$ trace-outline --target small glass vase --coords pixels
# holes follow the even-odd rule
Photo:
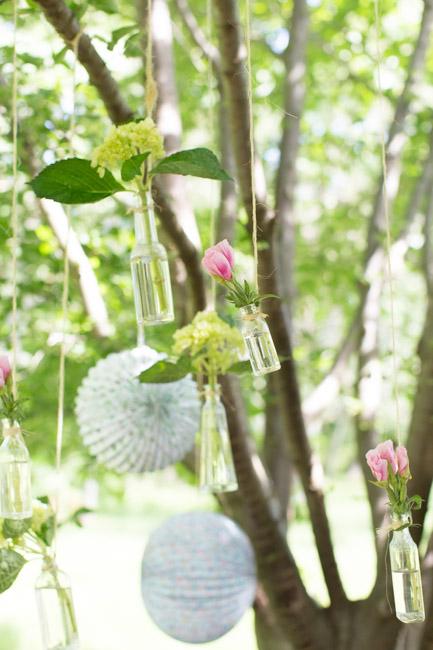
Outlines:
[[[147,205],[144,210],[141,204],[139,195],[134,195],[134,219],[136,243],[130,255],[130,259],[137,324],[146,326],[167,323],[174,320],[174,313],[169,268],[166,249],[158,240],[152,199],[150,192],[146,192]]]
[[[32,517],[31,472],[29,453],[22,436],[20,426],[16,421],[12,425],[8,419],[3,419],[2,422],[4,439],[0,447],[0,517],[17,520]]]
[[[79,648],[78,634],[70,582],[69,577],[63,572],[59,570],[53,560],[47,557],[44,561],[43,570],[37,579],[35,585],[35,589],[44,650],[74,650]]]
[[[205,401],[202,406],[201,413],[200,442],[200,457],[199,486],[201,491],[217,493],[234,491],[238,489],[238,485],[233,460],[225,409],[220,399],[220,384],[209,385],[204,388]]]
[[[393,535],[389,548],[396,616],[401,621],[406,623],[424,622],[425,615],[418,549],[410,534],[409,526],[401,530],[394,530]],[[393,513],[391,519],[394,526],[399,525],[412,524],[411,513],[399,514]]]
[[[241,332],[244,339],[254,375],[259,376],[279,370],[281,367],[269,329],[261,313],[255,305],[251,304],[240,308],[242,319],[242,325]]]

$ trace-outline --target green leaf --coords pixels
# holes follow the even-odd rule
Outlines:
[[[96,168],[92,167],[90,161],[77,158],[71,158],[60,161],[48,166],[29,183],[39,198],[48,198],[66,204],[76,204],[93,203],[110,196],[116,192],[125,190],[125,188],[117,182],[111,173],[107,169],[102,179],[99,175]]]
[[[369,482],[376,486],[380,488],[386,488],[388,484],[387,481],[376,481],[370,480]]]
[[[231,181],[233,180],[221,167],[218,160],[211,150],[204,148],[195,148],[197,149],[186,150],[178,152],[167,157],[160,161],[151,171],[149,177],[158,173],[163,174],[179,174],[224,181]]]
[[[108,46],[108,50],[113,50],[114,47],[120,39],[134,31],[136,32],[137,28],[137,24],[132,24],[127,26],[126,26],[113,30],[111,40]]]
[[[8,519],[4,519],[2,527],[2,533],[5,538],[15,538],[20,536],[30,528],[31,522],[31,518],[28,518],[19,520]]]
[[[135,155],[130,158],[124,162],[121,168],[121,177],[123,181],[127,182],[132,180],[136,175],[142,176],[143,172],[141,166],[144,160],[150,155],[150,151]]]
[[[251,371],[251,364],[249,360],[242,360],[244,361],[239,361],[231,365],[226,371],[226,373],[241,375]]]
[[[72,514],[69,518],[68,521],[75,524],[82,529],[83,525],[80,520],[80,517],[85,514],[91,513],[93,511],[90,509],[85,507],[81,507],[74,512]]]
[[[41,526],[40,532],[36,533],[44,542],[47,546],[51,546],[54,536],[54,527],[55,519],[53,515],[47,519]]]
[[[2,593],[8,589],[12,585],[26,561],[20,554],[10,549],[0,549],[0,593]]]
[[[168,383],[180,380],[192,371],[191,361],[185,357],[181,357],[176,360],[165,359],[159,361],[149,368],[141,373],[138,378],[143,383]]]

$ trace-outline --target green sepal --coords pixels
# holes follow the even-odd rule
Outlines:
[[[370,483],[380,488],[386,488],[388,484],[387,481],[377,481],[369,480]]]
[[[193,371],[191,360],[185,357],[181,357],[177,358],[169,358],[161,360],[142,372],[137,378],[143,383],[169,383],[180,380]]]
[[[4,592],[12,585],[26,561],[24,557],[11,549],[0,549],[0,593]]]
[[[149,173],[149,177],[159,174],[173,174],[186,175],[223,181],[234,181],[222,168],[217,158],[213,152],[205,148],[198,148],[194,149],[180,151],[161,160]]]
[[[11,539],[19,537],[23,534],[30,528],[31,522],[31,518],[24,519],[17,520],[9,519],[4,519],[2,526],[2,532],[3,536],[7,539]]]
[[[123,186],[117,182],[111,172],[105,169],[104,177],[100,177],[96,168],[92,166],[90,161],[77,158],[69,158],[57,162],[44,168],[30,183],[37,197],[51,199],[66,204],[78,204],[93,203],[108,197],[117,192],[126,190]]]
[[[142,176],[143,172],[141,166],[145,159],[150,155],[150,151],[149,151],[132,156],[122,164],[121,171],[121,176],[122,180],[126,182],[130,181],[137,176]]]

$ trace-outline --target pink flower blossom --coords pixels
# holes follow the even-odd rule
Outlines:
[[[223,240],[214,246],[206,250],[204,257],[202,260],[202,264],[206,271],[217,278],[220,278],[227,281],[232,279],[233,275],[232,271],[234,267],[234,252],[227,240]]]
[[[388,440],[384,442],[377,445],[376,450],[382,460],[383,459],[388,460],[390,463],[394,474],[397,474],[398,468],[397,461],[392,441]]]
[[[381,458],[376,448],[367,452],[366,457],[367,463],[371,470],[374,476],[377,481],[387,481],[388,477],[388,464],[386,459]]]
[[[8,358],[6,355],[4,355],[0,357],[0,370],[3,376],[3,380],[5,381],[10,373],[11,373],[11,369]]]
[[[407,450],[404,446],[400,446],[396,448],[396,453],[398,465],[398,469],[401,476],[405,478],[409,476],[410,477],[409,463]]]

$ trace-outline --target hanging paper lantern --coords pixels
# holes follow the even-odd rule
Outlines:
[[[147,611],[155,623],[169,636],[188,643],[206,643],[221,637],[231,629],[252,604],[256,591],[256,574],[254,554],[249,539],[233,521],[221,514],[203,512],[199,513],[187,513],[171,517],[152,534],[145,550],[142,565],[142,594]]]
[[[120,472],[134,472],[139,473],[161,469],[181,460],[192,447],[199,427],[199,416],[200,406],[195,383],[189,378],[166,384],[145,384],[136,379],[138,375],[162,357],[146,345],[132,350],[112,354],[100,361],[91,369],[79,388],[76,400],[76,416],[84,442],[101,463]]]

